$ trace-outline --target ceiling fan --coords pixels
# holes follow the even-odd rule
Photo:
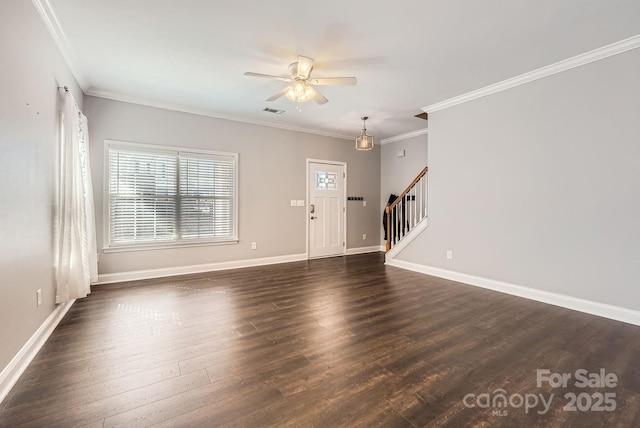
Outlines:
[[[288,98],[297,103],[297,110],[302,112],[300,104],[308,101],[312,99],[319,105],[327,103],[328,99],[318,92],[314,86],[329,85],[355,85],[358,80],[354,77],[337,77],[311,78],[311,74],[315,61],[311,58],[299,55],[298,61],[289,65],[290,76],[288,77],[249,72],[243,74],[247,76],[266,78],[288,82],[291,84],[272,96],[266,99],[266,101],[274,101],[284,95]]]

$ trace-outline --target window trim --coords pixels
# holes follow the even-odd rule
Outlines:
[[[239,157],[238,153],[215,151],[176,146],[169,146],[104,139],[103,169],[103,242],[102,249],[104,253],[137,251],[194,247],[237,244],[239,235],[238,190],[238,171]],[[110,230],[111,226],[110,205],[111,198],[110,187],[109,151],[112,146],[136,149],[152,152],[177,152],[179,164],[179,153],[188,153],[232,157],[235,164],[234,172],[233,205],[233,222],[234,230],[233,237],[229,239],[186,239],[177,241],[121,244],[111,244],[110,239]]]

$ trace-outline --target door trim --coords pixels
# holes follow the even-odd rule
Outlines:
[[[310,167],[311,163],[320,163],[332,165],[338,165],[343,167],[345,175],[344,177],[343,196],[343,202],[344,206],[343,215],[343,242],[344,242],[342,255],[347,255],[347,249],[346,243],[347,237],[347,181],[348,177],[347,168],[347,162],[339,161],[322,160],[318,159],[306,158],[306,184],[305,188],[306,196],[305,210],[306,216],[305,220],[306,230],[306,251],[307,259],[310,259],[310,228],[309,217],[311,214],[309,210],[310,201],[309,186]]]

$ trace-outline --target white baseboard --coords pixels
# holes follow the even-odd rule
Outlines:
[[[32,336],[5,368],[0,373],[0,403],[2,402],[44,344],[56,327],[76,300],[71,301],[58,305],[41,326],[36,331]]]
[[[98,284],[105,284],[129,281],[155,278],[180,275],[215,271],[267,265],[299,261],[308,259],[306,253],[251,259],[223,262],[183,266],[143,270],[124,272],[104,274],[99,275]]]
[[[537,301],[619,321],[640,326],[640,312],[625,308],[565,295],[507,283],[439,268],[398,260],[387,257],[385,264],[421,273],[451,280]]]
[[[378,252],[382,251],[383,252],[385,251],[385,247],[381,245],[381,246],[358,247],[354,248],[348,248],[346,252],[347,255],[362,254],[367,253]]]

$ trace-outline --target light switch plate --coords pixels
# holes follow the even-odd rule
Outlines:
[[[296,206],[296,200],[291,200],[290,203],[291,206],[294,207]]]
[[[303,200],[297,200],[297,206],[302,207],[306,206],[305,205],[305,201]]]

